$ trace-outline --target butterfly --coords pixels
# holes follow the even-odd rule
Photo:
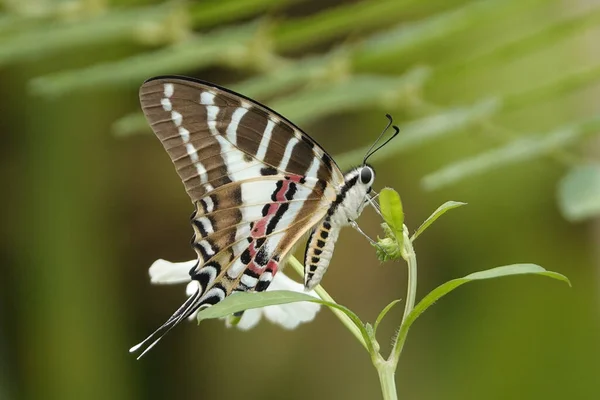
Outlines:
[[[186,77],[161,76],[147,80],[140,88],[140,102],[147,121],[169,155],[195,208],[190,220],[194,231],[191,244],[197,254],[197,262],[189,271],[192,281],[197,283],[197,290],[168,320],[145,340],[132,348],[132,352],[149,343],[140,357],[154,346],[168,331],[200,309],[216,304],[235,292],[260,292],[266,289],[292,249],[305,235],[309,234],[304,259],[305,264],[304,284],[306,289],[312,289],[320,282],[329,265],[340,229],[348,224],[357,228],[355,221],[371,199],[375,171],[367,162],[368,157],[391,140],[398,132],[377,148],[372,149],[392,123],[391,116],[387,126],[366,154],[362,164],[344,174],[329,154],[313,139],[286,118],[267,107],[242,95],[210,83]]]

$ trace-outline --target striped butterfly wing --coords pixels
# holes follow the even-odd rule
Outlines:
[[[194,232],[192,243],[198,255],[198,263],[190,272],[191,277],[198,282],[199,290],[158,330],[164,333],[202,306],[216,304],[234,291],[265,291],[283,259],[302,236],[325,216],[328,206],[336,197],[336,187],[344,182],[344,176],[329,155],[311,138],[279,114],[243,96],[205,82],[180,77],[158,77],[145,82],[139,92],[144,114],[172,160],[196,209],[192,217]]]

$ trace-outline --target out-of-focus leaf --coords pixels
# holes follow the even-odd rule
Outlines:
[[[135,31],[146,24],[159,24],[177,10],[177,6],[169,3],[141,8],[110,11],[105,14],[79,21],[64,23],[54,23],[41,24],[30,29],[15,33],[0,40],[0,65],[28,59],[36,59],[63,50],[79,46],[91,46],[128,37],[135,39]]]
[[[600,216],[600,165],[596,164],[576,167],[569,171],[565,177],[563,177],[558,186],[558,202],[562,215],[567,219],[571,221],[580,221],[589,218]]]
[[[452,201],[447,201],[442,205],[435,210],[423,223],[416,231],[411,237],[411,241],[413,241],[431,225],[436,220],[445,213],[450,210],[467,204],[468,203]]]
[[[247,51],[259,33],[260,27],[256,22],[213,32],[206,35],[194,36],[184,41],[150,52],[144,53],[114,62],[97,64],[77,70],[64,71],[36,78],[30,81],[30,89],[36,93],[49,96],[63,94],[69,91],[87,89],[97,87],[107,87],[125,85],[137,87],[146,79],[155,75],[180,73],[191,69],[227,63],[233,58],[237,57],[239,65],[249,62],[252,57],[257,58],[256,54],[250,55]]]
[[[543,101],[547,101],[554,98],[558,98],[583,87],[588,86],[592,83],[600,80],[600,65],[595,65],[576,71],[563,74],[557,79],[549,82],[545,82],[538,86],[514,93],[506,97],[504,110],[506,112],[525,107],[529,104],[534,104]]]
[[[399,77],[394,77],[371,75],[353,75],[342,81],[326,83],[297,92],[284,98],[279,98],[271,103],[272,108],[291,119],[298,124],[310,122],[329,114],[337,112],[349,111],[384,105],[390,107],[399,102],[413,91],[415,87],[420,87],[429,75],[429,68],[421,67],[412,70]]]
[[[130,136],[140,133],[150,133],[151,129],[148,124],[143,113],[141,112],[136,112],[124,116],[120,118],[112,125],[112,130],[116,137],[117,136],[123,137]]]
[[[422,49],[426,46],[449,39],[454,34],[468,29],[473,26],[483,23],[491,18],[496,18],[500,15],[514,10],[514,6],[520,3],[532,3],[532,0],[526,1],[485,0],[466,2],[461,6],[449,11],[438,13],[424,19],[411,23],[402,23],[393,28],[374,35],[363,43],[357,50],[354,64],[359,68],[370,68],[380,63],[386,63],[386,60],[410,57],[406,54],[415,49]],[[534,3],[542,0],[533,0]]]
[[[600,9],[594,10],[582,10],[573,15],[564,14],[562,18],[546,20],[543,26],[533,30],[496,45],[483,48],[481,52],[471,56],[462,58],[458,62],[442,67],[442,73],[462,71],[466,68],[484,68],[504,63],[521,57],[525,57],[538,49],[555,44],[566,37],[596,26],[600,19]],[[534,6],[538,3],[544,2],[548,4],[556,0],[531,0],[527,1],[512,1],[513,4],[524,3],[525,7]],[[498,10],[494,10],[494,17],[497,17]]]
[[[215,0],[209,1],[190,2],[189,12],[192,23],[195,28],[212,26],[225,23],[261,13],[263,13],[270,8],[280,7],[307,0]]]
[[[276,47],[282,51],[290,51],[311,44],[322,43],[349,32],[355,33],[359,30],[382,26],[389,22],[393,23],[401,18],[401,16],[410,13],[415,4],[422,3],[417,0],[370,0],[347,3],[333,8],[326,9],[318,13],[302,18],[296,18],[276,27],[273,34]]]
[[[520,138],[498,148],[453,163],[437,171],[426,176],[422,180],[422,184],[425,189],[430,190],[438,189],[476,175],[508,165],[546,155],[586,135],[597,133],[600,128],[600,116],[574,123],[546,134]]]

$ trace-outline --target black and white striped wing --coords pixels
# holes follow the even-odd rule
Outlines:
[[[153,130],[163,144],[171,158],[192,202],[200,201],[213,189],[229,183],[275,174],[304,176],[316,179],[323,183],[338,185],[344,182],[343,175],[333,160],[315,141],[289,121],[274,111],[246,97],[209,83],[182,77],[157,77],[145,82],[140,90],[140,98],[143,111]]]
[[[144,114],[172,160],[196,209],[192,219],[195,234],[192,242],[198,255],[198,264],[190,272],[192,278],[198,282],[199,289],[156,333],[165,332],[203,306],[217,303],[234,291],[260,291],[267,288],[281,261],[302,236],[323,219],[329,206],[336,198],[336,188],[344,182],[344,176],[328,154],[311,138],[279,114],[241,95],[205,82],[179,77],[158,77],[145,82],[139,92]]]

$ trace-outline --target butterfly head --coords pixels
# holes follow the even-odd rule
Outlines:
[[[359,178],[360,184],[365,185],[369,186],[368,187],[367,193],[370,192],[372,184],[373,184],[375,176],[375,173],[373,169],[370,165],[364,165],[360,167],[359,176]]]

